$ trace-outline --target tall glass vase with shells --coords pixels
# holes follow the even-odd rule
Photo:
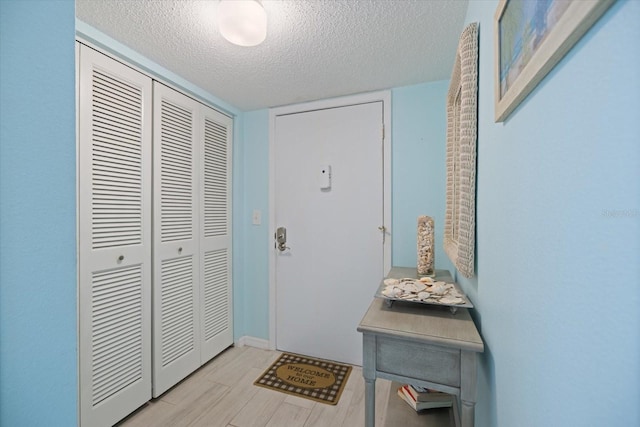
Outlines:
[[[426,276],[431,277],[435,277],[435,259],[434,236],[434,221],[432,217],[426,216],[419,216],[417,223],[417,272],[418,276],[422,277]]]

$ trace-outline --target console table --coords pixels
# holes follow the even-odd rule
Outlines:
[[[473,427],[476,396],[476,354],[484,350],[483,342],[467,309],[461,308],[454,314],[446,307],[400,302],[396,302],[389,308],[381,298],[375,298],[356,330],[363,334],[363,374],[365,381],[365,426],[371,427],[375,426],[375,380],[380,378],[427,387],[455,395],[462,427]],[[415,268],[392,267],[388,278],[417,278]],[[436,270],[436,280],[453,281],[448,271]]]

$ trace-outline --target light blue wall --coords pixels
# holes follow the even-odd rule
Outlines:
[[[417,262],[416,234],[417,230],[417,216],[428,215],[434,218],[436,247],[435,262],[437,269],[445,269],[453,272],[452,264],[443,251],[443,239],[445,204],[446,170],[446,97],[449,84],[448,80],[393,89],[392,94],[392,218],[392,265],[397,266],[415,267]]]
[[[244,273],[244,294],[243,319],[245,327],[244,335],[269,340],[269,271],[268,258],[271,242],[269,228],[269,170],[269,136],[268,127],[269,115],[268,110],[260,110],[244,114],[244,152],[243,167],[245,184],[243,197],[244,209],[239,216],[244,230],[243,251],[242,261]],[[259,210],[261,214],[261,225],[252,225],[252,215],[254,210]]]
[[[77,421],[76,292],[76,179],[74,31],[74,1],[38,2],[0,1],[0,335],[0,426],[74,426]]]
[[[232,251],[233,262],[232,271],[233,295],[233,322],[234,342],[245,335],[244,306],[244,282],[245,272],[243,258],[244,260],[244,245],[245,227],[242,220],[242,213],[244,210],[244,183],[245,181],[243,165],[244,159],[244,146],[243,142],[245,130],[243,113],[238,113],[234,120],[233,154],[232,189],[232,196],[233,200],[232,207],[232,242],[233,246]]]
[[[476,426],[482,427],[599,426],[640,426],[640,238],[640,50],[636,44],[640,37],[640,1],[618,1],[504,123],[494,123],[493,46],[493,18],[498,1],[470,2],[466,22],[480,22],[479,117],[477,211],[477,277],[471,281],[459,278],[477,306],[476,316],[487,348],[480,365]]]

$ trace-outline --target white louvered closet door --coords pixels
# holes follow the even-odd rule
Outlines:
[[[79,245],[79,351],[80,421],[82,426],[111,426],[150,399],[151,393],[151,132],[152,87],[151,79],[85,46],[79,49],[78,168],[79,195],[78,199]]]
[[[154,218],[153,333],[154,339],[153,364],[153,397],[159,396],[200,366],[200,323],[198,303],[199,298],[198,207],[197,123],[200,104],[189,97],[154,81]]]
[[[200,126],[202,133],[200,149],[200,175],[201,225],[200,240],[201,274],[200,307],[202,331],[202,364],[233,344],[231,260],[231,164],[232,127],[233,123],[231,118],[203,105]]]

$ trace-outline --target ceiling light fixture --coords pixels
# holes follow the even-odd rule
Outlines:
[[[225,39],[234,44],[241,46],[256,46],[264,41],[266,37],[267,18],[266,13],[261,3],[257,0],[220,0],[218,7],[218,25],[220,32]]]

